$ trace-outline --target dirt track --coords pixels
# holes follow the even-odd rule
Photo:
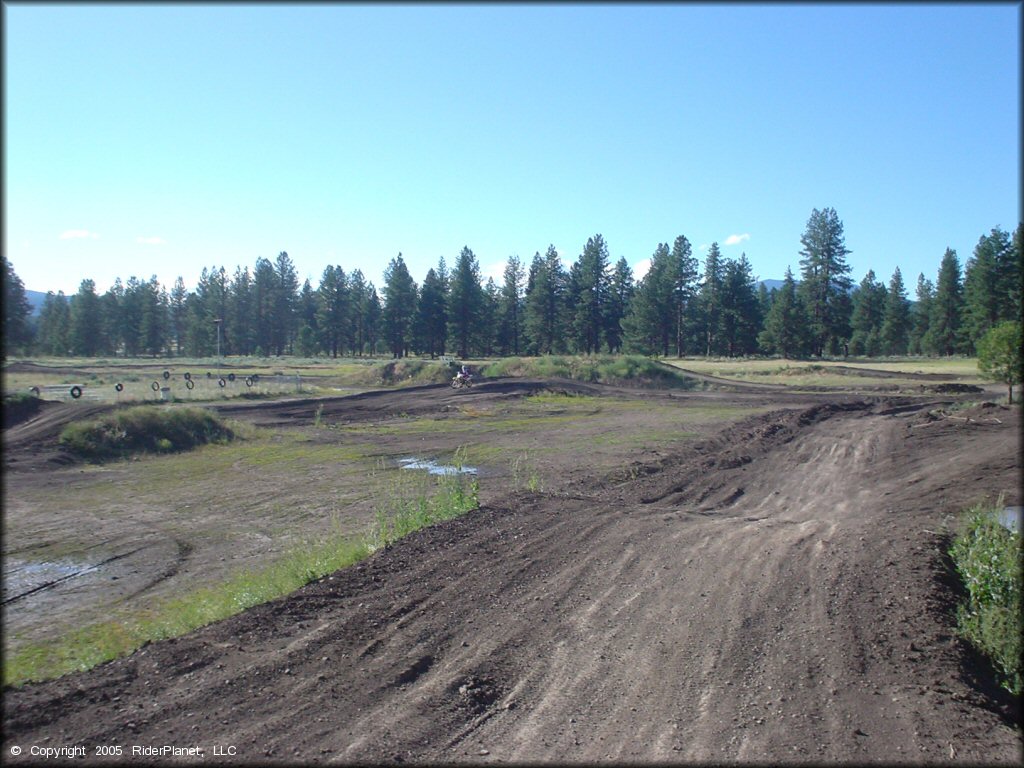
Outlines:
[[[1017,705],[975,678],[979,662],[953,635],[942,527],[958,510],[986,495],[1007,492],[1007,503],[1020,503],[1019,411],[993,407],[960,413],[958,419],[930,420],[924,410],[849,400],[760,415],[656,461],[634,467],[632,480],[582,475],[561,493],[515,493],[457,520],[414,534],[352,569],[339,572],[288,597],[86,673],[5,692],[3,755],[12,765],[11,745],[127,745],[234,746],[234,762],[612,761],[715,762],[1017,762],[1022,754]]]

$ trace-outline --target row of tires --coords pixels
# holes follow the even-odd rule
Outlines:
[[[233,373],[229,373],[227,377],[219,377],[218,384],[221,388],[226,387],[227,382],[234,382],[237,376]],[[252,375],[245,378],[245,383],[247,387],[253,387],[258,380],[258,375]],[[186,388],[190,390],[194,388],[195,384],[189,373],[184,374]],[[154,381],[151,385],[152,391],[159,391],[161,387],[159,381]],[[119,383],[114,388],[119,392],[123,390],[123,385]],[[212,378],[212,374],[208,373],[206,378]],[[168,378],[165,371],[165,380]]]
[[[233,382],[237,379],[235,373],[231,373],[226,377],[220,377],[217,384],[222,388],[226,387],[228,382]],[[69,393],[73,399],[78,399],[84,394],[81,386],[75,385],[70,388]],[[195,385],[190,373],[186,372],[184,376],[186,389],[190,390],[194,389]],[[258,374],[245,377],[245,383],[247,387],[253,387],[258,380]],[[159,381],[153,381],[150,388],[155,392],[160,391],[161,385]],[[34,386],[29,389],[37,398],[41,393],[39,386]],[[124,385],[119,382],[115,384],[115,391],[119,393],[124,390]],[[165,370],[163,374],[164,381],[169,380],[171,374]],[[212,378],[212,374],[208,372],[206,378]]]

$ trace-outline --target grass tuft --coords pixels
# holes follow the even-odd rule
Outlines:
[[[431,494],[421,492],[411,497],[401,497],[390,500],[383,508],[378,510],[375,517],[375,525],[365,542],[371,552],[388,546],[408,534],[433,524],[458,517],[479,506],[479,483],[475,476],[467,477],[462,471],[465,453],[460,449],[453,460],[454,473],[437,477],[435,491]]]
[[[967,600],[957,608],[958,633],[991,660],[999,676],[999,683],[1013,694],[1020,695],[1024,689],[1022,677],[1021,605],[1022,558],[1020,532],[1012,532],[1000,523],[997,516],[1003,507],[1001,501],[995,506],[980,504],[967,510],[961,524],[961,531],[950,548],[951,557],[968,593]]]
[[[64,428],[60,437],[60,443],[76,454],[88,459],[101,459],[143,452],[163,453],[187,450],[204,444],[228,442],[234,438],[234,432],[210,411],[196,407],[172,408],[156,406],[136,406],[112,413],[100,419],[73,423]]]

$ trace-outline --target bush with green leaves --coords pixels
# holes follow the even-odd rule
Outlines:
[[[86,458],[97,459],[124,456],[139,452],[165,453],[188,450],[207,443],[223,443],[234,439],[234,432],[209,410],[193,407],[166,407],[146,405],[117,410],[99,419],[71,423],[61,432],[60,443],[73,452]]]
[[[1024,357],[1021,350],[1024,345],[1024,336],[1021,322],[1007,321],[993,327],[978,341],[977,346],[979,370],[984,377],[993,381],[1008,385],[1008,401],[1012,404],[1012,388],[1014,384],[1020,384],[1024,376]]]
[[[693,389],[696,385],[696,381],[679,370],[642,356],[630,355],[556,356],[552,355],[533,358],[504,358],[488,365],[481,371],[485,377],[516,376],[524,377],[533,376],[547,378],[555,377],[587,382],[639,387],[667,387],[681,389]]]
[[[967,599],[957,610],[958,632],[991,660],[1000,677],[1000,684],[1018,696],[1024,689],[1022,677],[1021,601],[1022,563],[1020,534],[1009,530],[1000,523],[997,516],[999,509],[986,505],[979,505],[967,511],[960,533],[950,547],[950,554],[967,591]]]

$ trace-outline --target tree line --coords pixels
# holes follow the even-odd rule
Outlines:
[[[934,281],[919,274],[913,303],[898,266],[885,284],[871,270],[854,286],[841,221],[833,208],[813,209],[801,239],[799,282],[788,267],[781,287],[769,291],[757,281],[745,253],[736,259],[725,258],[716,242],[710,246],[701,265],[685,235],[655,246],[648,272],[637,281],[624,257],[612,264],[607,244],[599,233],[590,238],[568,270],[553,245],[526,264],[516,255],[508,259],[500,285],[490,278],[483,282],[477,256],[464,246],[450,268],[442,256],[417,285],[400,254],[388,263],[380,291],[357,269],[347,273],[339,265],[326,266],[315,289],[307,279],[300,287],[296,269],[286,251],[229,274],[223,266],[202,269],[195,291],[187,291],[180,276],[169,292],[153,277],[146,282],[133,276],[98,295],[93,279],[84,279],[74,296],[48,292],[38,317],[33,319],[22,283],[4,256],[4,353],[86,356],[272,356],[455,355],[459,357],[619,352],[659,355],[742,356],[764,354],[794,358],[846,355],[972,355],[980,338],[998,323],[1021,319],[1022,227],[1011,235],[997,227],[981,238],[963,268],[954,249],[946,249]]]

